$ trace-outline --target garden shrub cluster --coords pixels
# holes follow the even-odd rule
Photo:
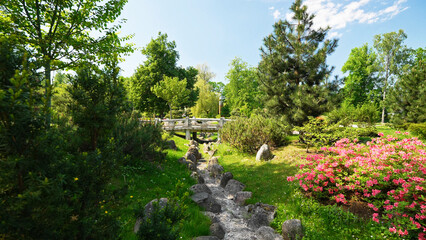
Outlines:
[[[306,144],[307,150],[311,147],[331,146],[331,145],[340,139],[344,138],[348,138],[352,140],[359,137],[368,137],[377,136],[377,130],[372,126],[364,127],[362,128],[346,127],[339,124],[333,124],[326,120],[320,117],[314,118],[309,116],[309,121],[305,123],[302,127],[296,127],[295,130],[299,131],[299,142]]]
[[[290,129],[288,124],[277,119],[269,118],[259,115],[253,115],[249,118],[240,117],[226,123],[220,132],[221,140],[243,152],[252,153],[256,153],[263,144],[268,144],[271,146],[280,146],[286,144],[286,138]]]
[[[408,130],[409,131],[414,134],[418,136],[419,136],[419,138],[426,140],[426,123],[413,123],[409,125]]]
[[[328,120],[331,123],[335,123],[341,125],[348,126],[354,122],[358,122],[365,123],[370,126],[379,120],[379,115],[378,106],[373,103],[365,103],[361,105],[356,107],[350,104],[343,103],[341,107],[336,109],[332,111],[327,114]]]
[[[66,89],[69,95],[66,105],[67,121],[50,117],[51,113],[42,90],[42,82],[37,74],[30,71],[24,61],[24,66],[14,66],[18,69],[10,79],[1,79],[8,84],[2,85],[0,91],[0,223],[0,239],[119,239],[122,224],[119,219],[119,213],[115,209],[121,202],[127,191],[126,186],[114,186],[114,180],[120,177],[125,166],[133,166],[142,161],[158,161],[163,158],[161,132],[158,127],[138,125],[135,119],[128,116],[120,106],[124,105],[123,87],[116,74],[116,69],[113,65],[102,69],[85,63],[75,76],[69,76],[70,82]]]
[[[359,144],[356,139],[352,141],[346,138],[336,142],[334,147],[324,148],[325,154],[310,155],[306,159],[308,163],[300,166],[302,173],[287,178],[288,181],[297,181],[303,190],[320,200],[330,200],[339,204],[348,204],[352,201],[365,201],[372,210],[372,221],[381,222],[393,233],[411,238],[424,239],[426,228],[426,201],[425,194],[426,182],[425,178],[426,172],[426,145],[416,138],[400,140],[391,136],[384,137],[383,134],[378,134],[382,137],[375,138],[365,144]]]

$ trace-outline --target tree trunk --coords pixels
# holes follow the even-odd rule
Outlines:
[[[46,126],[48,127],[50,126],[51,118],[51,94],[52,90],[51,83],[51,65],[50,60],[47,60],[44,67],[45,83],[45,87],[46,107]]]
[[[171,104],[169,104],[170,114],[170,119],[172,119],[172,108]]]

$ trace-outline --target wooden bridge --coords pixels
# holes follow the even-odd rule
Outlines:
[[[223,127],[226,122],[231,121],[230,119],[220,118],[216,119],[204,118],[191,118],[187,117],[182,119],[154,119],[155,124],[162,124],[163,130],[171,132],[171,131],[178,132],[185,132],[185,136],[187,140],[191,140],[191,132],[196,135],[197,132],[218,132]],[[147,121],[142,120],[142,122],[152,122],[151,120]],[[219,135],[218,136],[218,140],[220,140]]]

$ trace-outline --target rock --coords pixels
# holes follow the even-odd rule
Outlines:
[[[177,150],[177,147],[174,141],[175,140],[169,140],[168,142],[167,140],[168,148],[173,150]]]
[[[205,178],[204,180],[203,176],[199,175],[197,171],[196,173],[195,171],[191,173],[191,177],[196,180],[197,180],[198,185],[199,184],[204,184],[205,182]]]
[[[189,142],[189,146],[193,146],[198,147],[198,142],[197,142],[194,140],[190,140]]]
[[[273,156],[270,150],[268,145],[267,144],[263,144],[259,150],[256,155],[256,160],[259,161],[265,160],[265,161],[269,160],[273,158]]]
[[[197,161],[202,158],[202,156],[200,152],[199,151],[198,147],[194,146],[190,146],[186,154],[192,153],[196,158]]]
[[[207,169],[210,173],[211,176],[215,178],[221,175],[224,170],[224,169],[221,165],[217,164],[211,164],[213,165],[208,165]]]
[[[210,234],[217,237],[217,238],[222,239],[224,238],[225,234],[225,232],[223,228],[220,223],[213,223],[210,227]]]
[[[303,232],[303,227],[300,220],[298,219],[292,219],[285,221],[282,225],[282,235],[284,240],[291,240],[302,239],[304,235]]]
[[[197,182],[200,184],[204,184],[205,182],[205,180],[203,176],[198,176],[198,178]]]
[[[211,221],[211,223],[215,223],[219,222],[219,220],[217,216],[215,216],[217,215],[211,212],[204,212],[204,213]]]
[[[184,157],[188,160],[193,162],[196,163],[197,161],[197,159],[195,155],[189,152],[187,152]]]
[[[230,179],[225,187],[225,191],[228,191],[230,195],[235,196],[236,193],[242,191],[245,187],[245,185],[238,181],[234,179]]]
[[[185,163],[187,164],[187,168],[192,171],[195,172],[197,169],[197,164],[191,161],[187,160]]]
[[[168,199],[166,198],[161,198],[158,200],[159,199],[155,199],[146,204],[144,210],[144,218],[138,218],[134,226],[134,232],[136,233],[139,231],[140,225],[143,219],[145,220],[151,216],[155,209],[154,207],[154,203],[158,203],[159,209],[161,209],[165,208],[168,202]]]
[[[221,205],[218,204],[211,195],[205,192],[200,192],[202,193],[197,193],[192,196],[191,197],[192,200],[202,207],[207,211],[215,213],[219,213],[221,210]]]
[[[184,157],[182,157],[178,159],[178,162],[183,164],[186,163],[186,158]]]
[[[208,150],[208,155],[211,157],[215,154],[217,150],[210,150],[209,152]]]
[[[239,191],[241,192],[237,192],[234,199],[234,202],[239,205],[244,205],[246,200],[251,198],[252,196],[252,192],[244,191]]]
[[[253,214],[258,210],[256,209],[260,208],[267,212],[268,214],[268,221],[271,222],[272,222],[275,217],[276,211],[276,207],[272,205],[261,203],[257,202],[259,203],[257,203],[253,205],[252,204],[247,206],[248,212]]]
[[[201,237],[197,237],[192,240],[219,240],[219,238],[215,236],[199,236]]]
[[[229,181],[229,180],[233,179],[233,174],[231,172],[227,172],[223,174],[220,181],[220,187],[225,188],[227,184]]]
[[[257,239],[260,240],[282,240],[282,238],[279,234],[275,233],[274,229],[268,226],[262,226],[256,231]]]
[[[205,192],[211,194],[212,194],[212,192],[208,187],[207,185],[203,184],[198,184],[194,185],[189,188],[192,192],[197,193]]]
[[[270,223],[267,211],[266,211],[262,208],[256,208],[253,214],[249,220],[248,222],[248,226],[251,228],[255,230],[263,226],[269,226]]]
[[[208,154],[208,153],[211,149],[211,145],[209,144],[204,144],[203,147],[203,152],[207,154]]]
[[[217,157],[213,157],[209,160],[208,165],[216,164],[219,164]]]

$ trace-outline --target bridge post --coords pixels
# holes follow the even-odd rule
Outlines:
[[[185,127],[187,128],[185,132],[185,136],[186,140],[191,140],[191,136],[189,128],[190,128],[191,124],[189,120],[189,119],[188,115],[185,119],[184,124]]]

